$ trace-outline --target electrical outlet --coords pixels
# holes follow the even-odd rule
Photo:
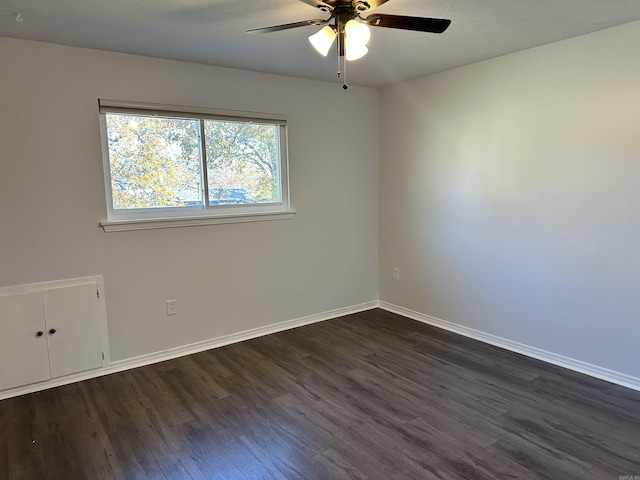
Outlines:
[[[176,315],[177,313],[177,302],[174,298],[173,300],[167,300],[166,303],[166,314],[167,316]]]
[[[398,268],[394,268],[393,271],[393,278],[395,281],[399,281],[400,279],[400,269]]]

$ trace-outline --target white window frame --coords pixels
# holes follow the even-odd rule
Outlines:
[[[295,213],[290,204],[288,159],[287,148],[287,124],[285,115],[235,111],[202,107],[168,105],[106,99],[99,99],[99,116],[102,146],[102,153],[107,210],[107,220],[100,223],[105,232],[177,227],[272,220],[292,218]],[[279,171],[280,201],[276,203],[216,206],[204,205],[198,206],[119,210],[113,208],[113,202],[106,115],[108,113],[204,120],[210,119],[228,121],[254,122],[278,126],[279,134]],[[204,171],[202,180],[206,182],[206,165],[203,165]]]

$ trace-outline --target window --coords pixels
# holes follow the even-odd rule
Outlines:
[[[138,228],[144,228],[285,218],[292,215],[289,204],[286,143],[286,120],[284,116],[162,105],[155,105],[106,100],[99,100],[102,135],[108,222],[101,223],[105,231]]]

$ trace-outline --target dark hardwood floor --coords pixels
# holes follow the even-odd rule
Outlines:
[[[0,402],[0,478],[5,479],[302,479],[491,479],[614,480],[640,477],[640,393],[553,366],[415,322],[381,310],[372,310],[165,362]]]

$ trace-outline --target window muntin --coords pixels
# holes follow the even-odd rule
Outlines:
[[[289,212],[288,183],[286,153],[286,122],[283,116],[207,109],[130,103],[101,99],[100,105],[108,221],[193,217],[211,217]]]

